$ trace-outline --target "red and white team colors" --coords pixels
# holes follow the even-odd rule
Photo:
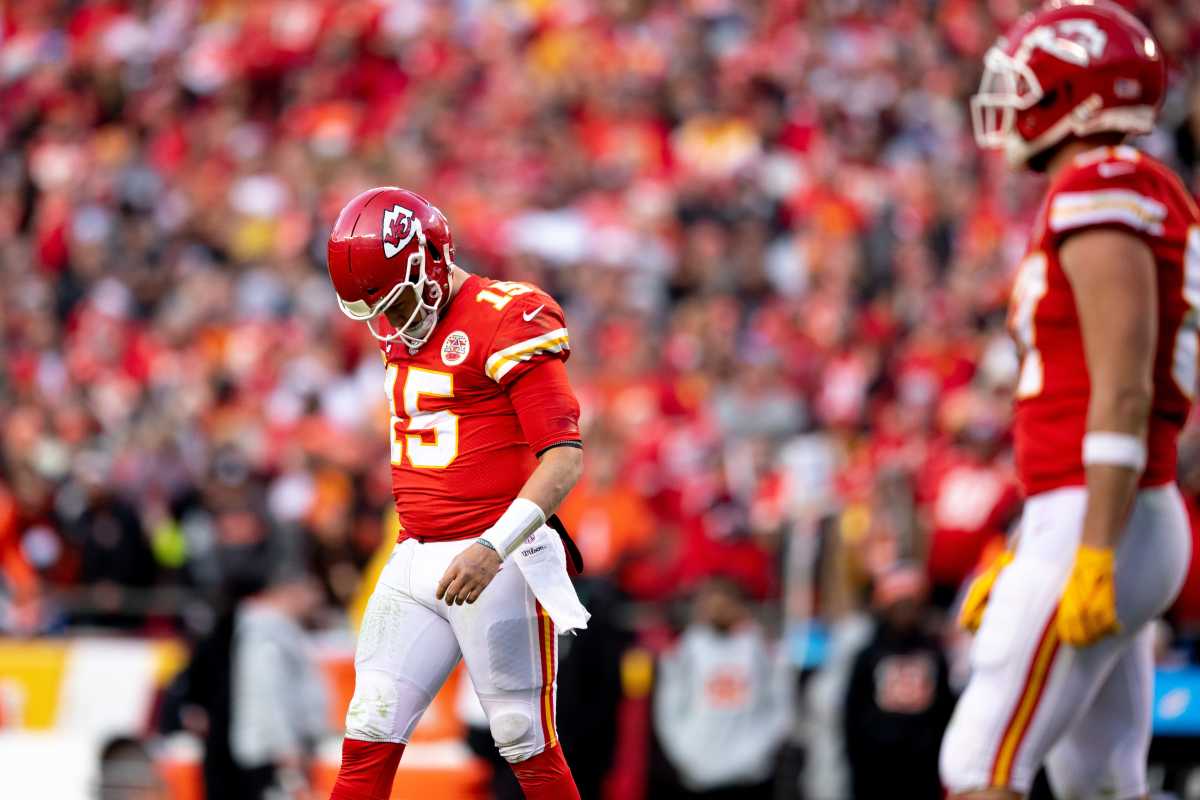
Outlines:
[[[557,629],[515,564],[506,564],[475,604],[449,606],[435,599],[436,585],[452,560],[501,516],[537,465],[536,454],[556,445],[579,442],[578,412],[560,367],[569,354],[569,336],[562,311],[552,297],[529,285],[469,276],[443,311],[429,341],[414,353],[400,341],[380,342],[386,362],[385,387],[391,406],[391,465],[397,509],[403,527],[393,556],[383,571],[365,614],[356,659],[356,688],[347,717],[347,736],[368,741],[404,742],[462,654],[502,756],[520,762],[555,744],[554,705]],[[566,557],[561,540],[555,534],[544,539],[565,572]],[[543,369],[528,386],[517,380],[535,369]]]
[[[1109,0],[1051,0],[1017,21],[985,54],[983,78],[970,106],[975,137],[981,148],[1002,150],[1012,167],[1056,168],[1014,285],[1009,323],[1021,357],[1016,396],[1015,433],[1018,475],[1028,495],[1012,560],[994,580],[971,652],[971,677],[942,743],[941,772],[945,785],[955,796],[996,787],[1025,795],[1043,763],[1058,798],[1132,798],[1146,795],[1146,762],[1151,726],[1153,665],[1152,620],[1166,608],[1181,586],[1189,556],[1188,521],[1174,479],[1177,437],[1195,392],[1200,351],[1200,216],[1186,190],[1165,167],[1131,147],[1100,147],[1078,153],[1070,164],[1057,164],[1058,148],[1099,136],[1098,144],[1152,131],[1165,94],[1166,70],[1161,49],[1139,19]],[[1091,389],[1075,298],[1060,262],[1060,249],[1069,237],[1101,227],[1144,241],[1155,261],[1158,329],[1145,471],[1115,553],[1115,597],[1119,631],[1079,649],[1060,642],[1056,622],[1060,600],[1080,548],[1088,496],[1082,451]]]
[[[1116,228],[1141,238],[1156,258],[1159,335],[1154,367],[1154,395],[1147,442],[1148,460],[1140,485],[1158,486],[1175,480],[1176,440],[1194,399],[1200,358],[1200,225],[1194,200],[1171,170],[1131,147],[1102,147],[1080,156],[1053,181],[1037,219],[1029,251],[1020,265],[1010,306],[1009,328],[1021,351],[1021,367],[1016,391],[1015,438],[1018,473],[1028,495],[1085,483],[1081,452],[1089,394],[1089,381],[1074,297],[1058,259],[1058,246],[1071,234],[1093,227]]]
[[[536,529],[520,544],[473,603],[451,605],[437,599],[437,585],[452,561],[502,517],[538,465],[538,457],[552,447],[580,447],[579,408],[565,373],[571,343],[562,310],[549,295],[527,284],[495,281],[455,271],[453,241],[445,216],[422,196],[393,186],[362,192],[342,210],[329,241],[329,271],[342,311],[367,324],[379,342],[385,364],[384,382],[390,409],[390,456],[393,490],[403,530],[364,613],[355,659],[355,691],[347,712],[342,762],[332,796],[337,800],[378,800],[389,796],[395,770],[415,725],[460,658],[464,660],[500,754],[510,762],[526,796],[534,800],[578,800],[579,795],[558,745],[554,719],[558,632],[585,626],[588,616],[569,581],[564,543],[548,525]]]
[[[1195,395],[1200,354],[1200,216],[1190,195],[1167,168],[1133,148],[1103,147],[1083,154],[1057,176],[1047,194],[1014,286],[1008,323],[1021,353],[1016,403],[1015,432],[1018,473],[1028,495],[1013,563],[997,578],[971,654],[972,675],[946,735],[942,752],[942,776],[952,793],[999,786],[1026,793],[1043,762],[1059,798],[1140,797],[1146,792],[1145,762],[1150,739],[1153,681],[1152,620],[1164,611],[1180,588],[1189,559],[1188,521],[1175,484],[1176,439]],[[1097,227],[1120,229],[1145,241],[1156,261],[1159,327],[1146,471],[1116,555],[1117,606],[1121,632],[1083,650],[1061,644],[1054,623],[1058,602],[1079,545],[1087,499],[1082,453],[1090,385],[1074,298],[1059,260],[1059,246],[1071,234]]]
[[[548,389],[540,384],[529,413],[519,416],[513,404],[525,400],[523,386],[514,398],[509,390],[529,370],[547,361],[565,362],[570,352],[569,334],[562,310],[550,296],[528,284],[496,281],[473,275],[468,277],[441,317],[430,341],[414,354],[399,341],[380,342],[386,365],[386,389],[391,411],[391,467],[396,505],[402,527],[400,540],[443,541],[478,537],[501,516],[537,465],[536,454],[561,443],[579,441],[578,407],[560,400],[541,402]],[[557,369],[553,375],[569,397],[564,377]]]

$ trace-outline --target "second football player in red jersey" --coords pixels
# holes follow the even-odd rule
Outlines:
[[[1195,396],[1200,342],[1200,215],[1191,196],[1167,167],[1124,143],[1126,135],[1151,131],[1166,87],[1163,58],[1153,37],[1135,17],[1107,1],[1055,0],[1017,23],[986,55],[984,80],[972,106],[977,138],[982,146],[1004,149],[1011,163],[1047,173],[1050,183],[1012,293],[1009,324],[1021,356],[1016,394],[1015,437],[1018,474],[1028,495],[1015,549],[971,585],[961,619],[977,632],[971,656],[972,674],[942,745],[942,776],[954,797],[1013,798],[1025,795],[1043,762],[1058,797],[1144,798],[1153,688],[1153,619],[1167,608],[1180,587],[1189,557],[1188,521],[1175,483],[1176,440]]]
[[[568,578],[566,541],[546,521],[578,479],[582,468],[579,410],[564,369],[571,343],[562,310],[550,296],[528,284],[495,281],[466,273],[454,265],[454,247],[446,218],[417,193],[384,186],[358,195],[341,211],[329,241],[329,271],[341,310],[368,325],[380,344],[385,365],[384,383],[391,412],[390,432],[393,490],[403,530],[368,604],[357,645],[355,692],[347,713],[342,763],[332,795],[333,800],[382,800],[389,797],[394,774],[412,730],[460,657],[465,661],[499,751],[511,765],[527,798],[557,800],[580,797],[557,742],[554,717],[558,632],[584,627],[588,618]]]

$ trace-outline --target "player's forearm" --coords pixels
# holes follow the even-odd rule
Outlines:
[[[1095,441],[1095,436],[1114,438],[1112,434],[1127,437],[1130,444],[1137,442],[1144,448],[1151,400],[1150,391],[1140,385],[1140,381],[1132,380],[1116,387],[1094,387],[1089,403],[1088,432],[1092,435],[1085,445],[1086,476],[1088,495],[1082,538],[1083,544],[1095,547],[1113,547],[1118,543],[1137,490],[1141,468],[1135,464],[1103,463],[1111,460],[1096,455],[1094,444],[1089,451],[1088,441]]]
[[[1144,440],[1148,430],[1149,415],[1152,402],[1152,392],[1149,375],[1144,375],[1141,368],[1130,365],[1129,376],[1099,376],[1095,383],[1108,383],[1112,386],[1093,385],[1089,398],[1087,431],[1104,431],[1127,434]],[[1153,353],[1147,353],[1146,358],[1153,359]]]
[[[1092,465],[1086,469],[1088,497],[1081,543],[1093,547],[1115,547],[1119,540],[1136,492],[1139,474],[1128,468],[1108,465]]]
[[[548,516],[555,511],[581,477],[583,466],[582,449],[571,446],[563,446],[550,449],[543,454],[537,467],[527,480],[518,496],[533,502]]]
[[[540,458],[540,463],[527,480],[517,497],[496,523],[480,537],[480,543],[494,550],[502,560],[512,553],[521,541],[544,525],[547,517],[555,510],[578,480],[582,471],[582,450],[572,446],[561,446],[545,451]]]

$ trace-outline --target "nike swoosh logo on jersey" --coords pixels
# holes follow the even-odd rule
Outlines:
[[[1108,178],[1114,177],[1118,175],[1127,174],[1134,170],[1134,166],[1126,163],[1103,163],[1098,166],[1097,170],[1101,177]]]
[[[544,308],[544,304],[538,307],[530,312],[523,312],[522,316],[523,316],[524,321],[529,322],[533,320],[540,312]]]

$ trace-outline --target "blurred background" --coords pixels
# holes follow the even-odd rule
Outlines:
[[[584,409],[587,473],[560,513],[590,565],[579,587],[594,616],[587,632],[563,639],[558,718],[564,747],[585,798],[937,798],[936,748],[964,674],[964,644],[951,625],[959,588],[1020,513],[1007,429],[1016,357],[1003,329],[1008,279],[1023,250],[1042,184],[975,150],[966,111],[987,45],[1029,4],[1015,0],[244,0],[12,0],[0,9],[0,796],[54,798],[325,798],[336,764],[359,610],[394,535],[382,370],[369,332],[339,315],[324,268],[325,237],[341,204],[369,185],[398,184],[428,195],[451,219],[461,267],[498,278],[535,281],[563,302],[572,331],[571,375]],[[455,676],[430,710],[400,768],[395,797],[519,798],[496,759],[467,679]],[[1200,797],[1200,571],[1196,570],[1161,630],[1153,757],[1155,785],[1180,797]],[[1168,53],[1173,83],[1158,132],[1138,142],[1200,189],[1200,5],[1186,0],[1128,1]],[[1181,449],[1181,481],[1200,521],[1200,435],[1190,431]]]

